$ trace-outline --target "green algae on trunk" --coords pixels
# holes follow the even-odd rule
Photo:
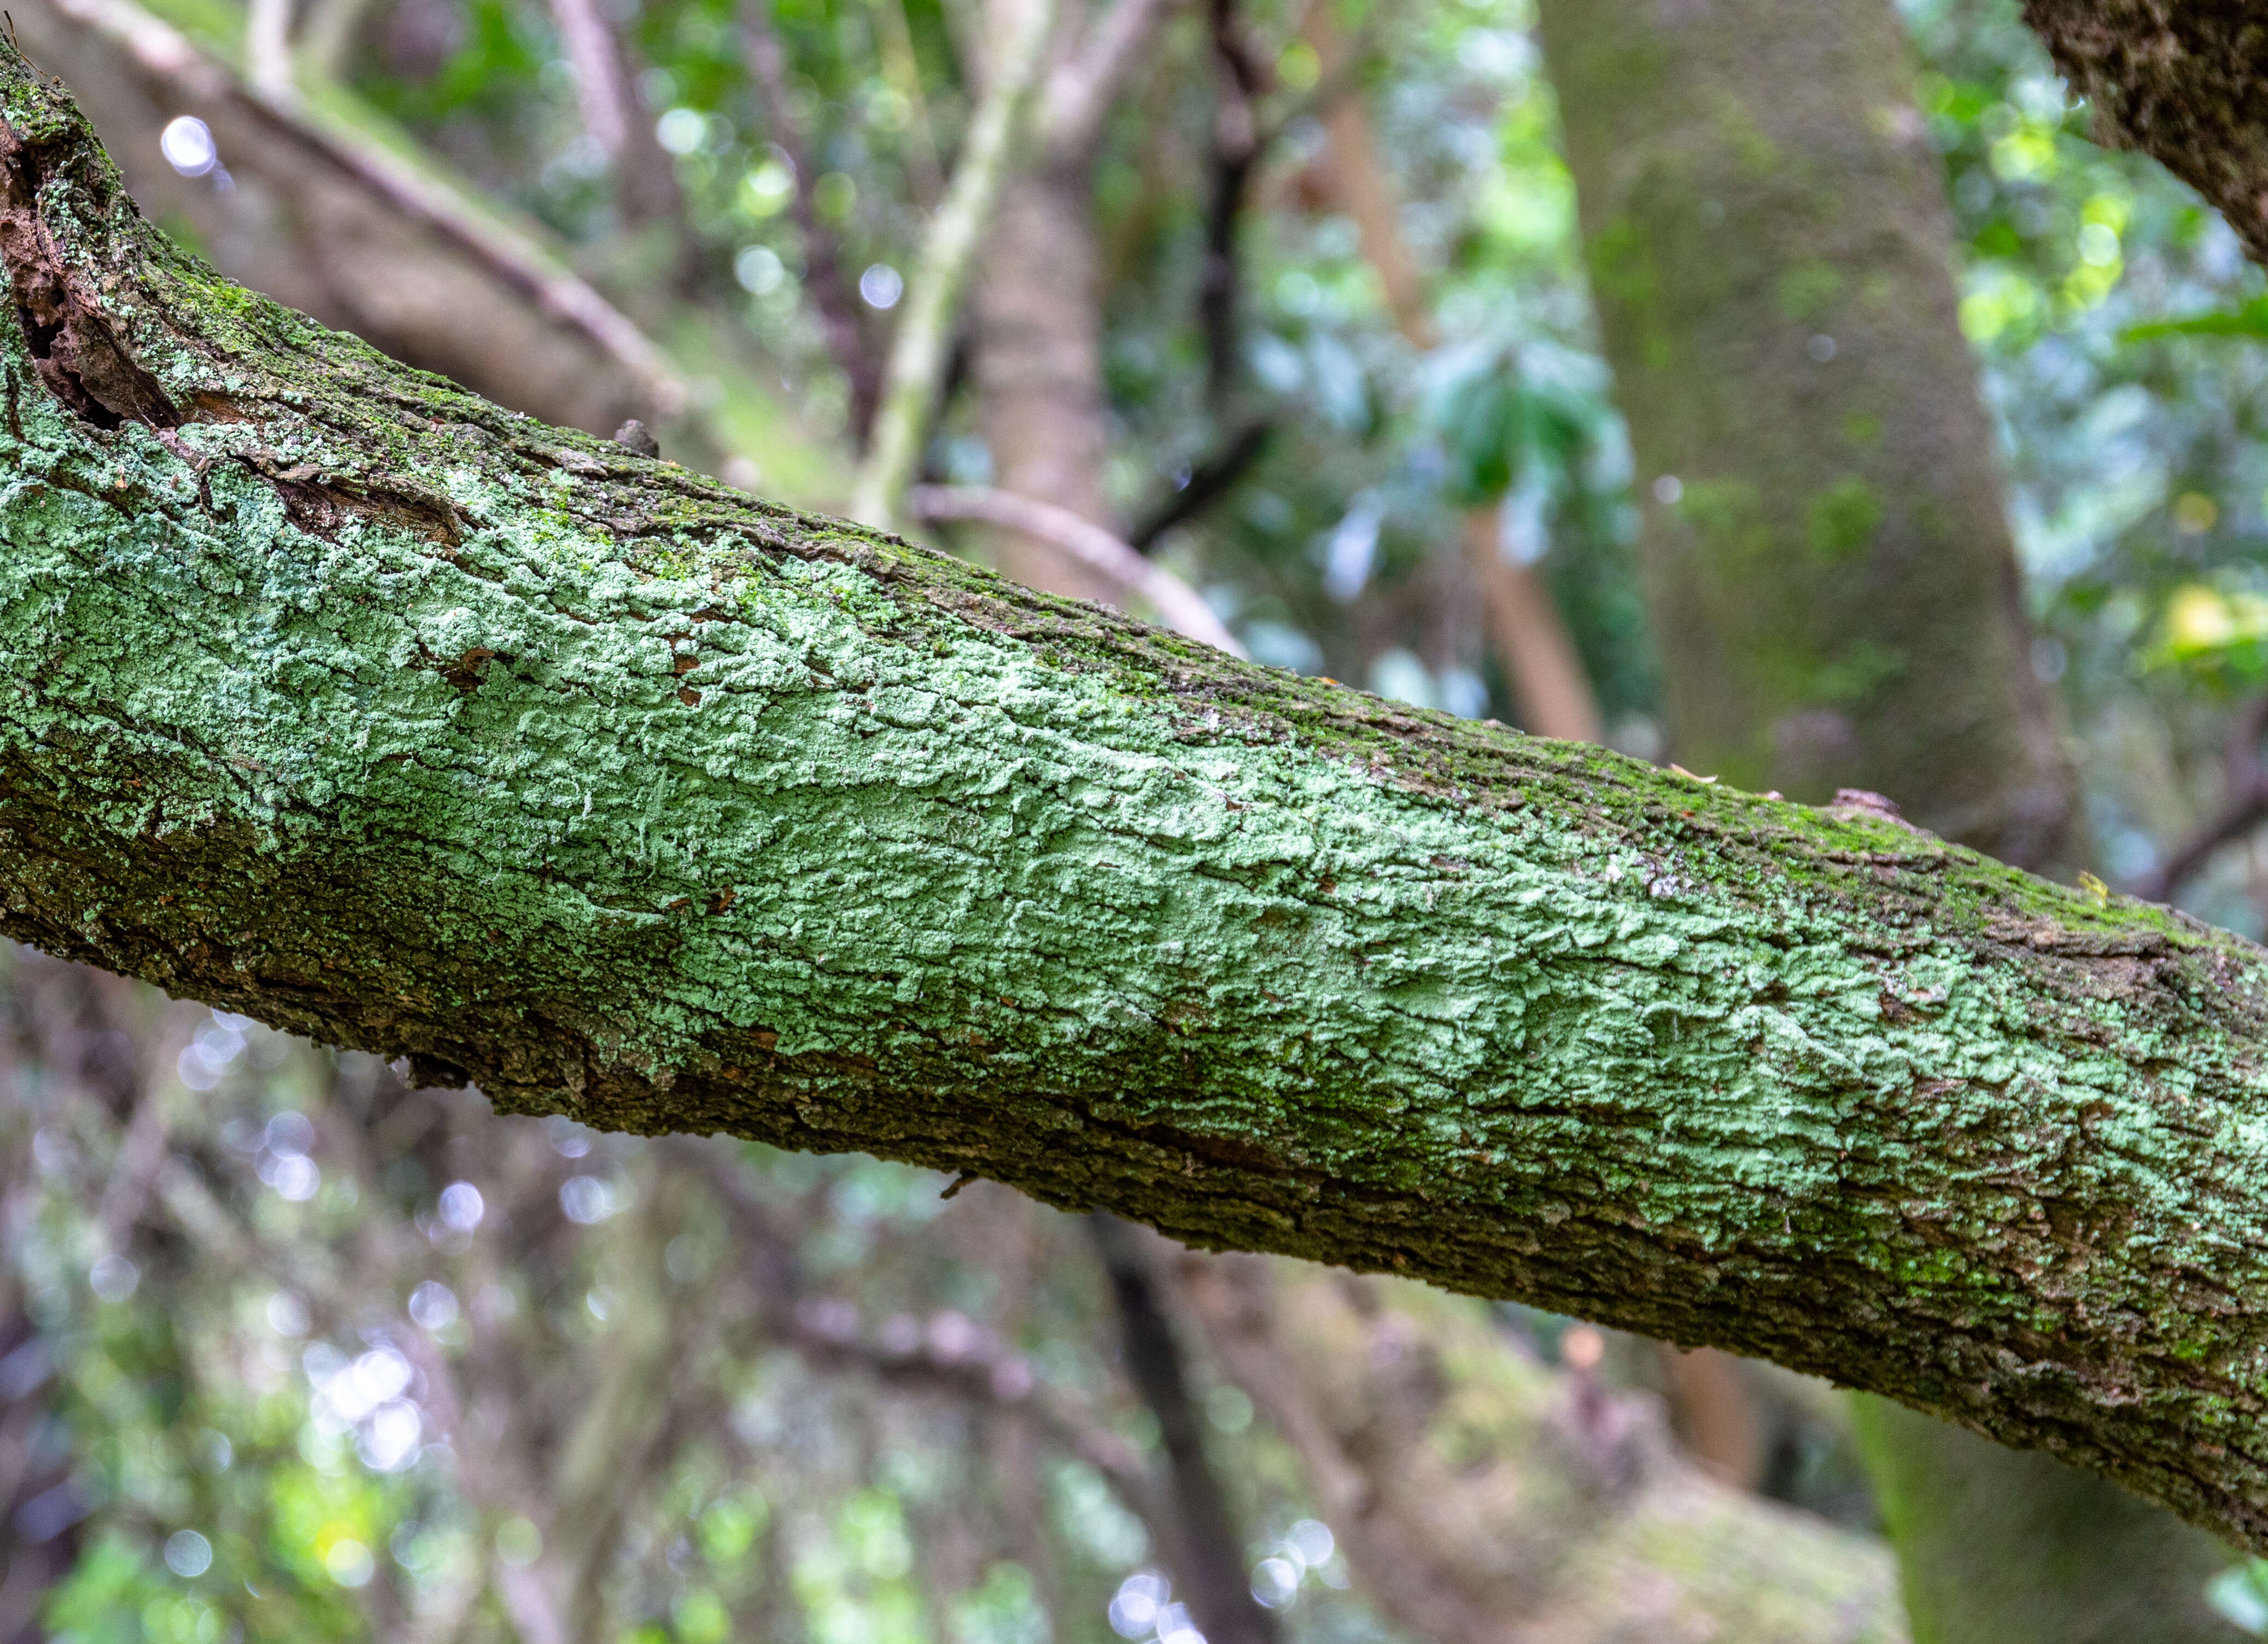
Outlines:
[[[221,281],[142,223],[68,99],[0,52],[0,117],[29,164],[53,299],[116,342],[119,365],[56,349],[48,321],[0,314],[0,929],[46,948],[486,1088],[498,1102],[637,1131],[724,1130],[798,1148],[860,1150],[1005,1180],[1057,1205],[1107,1206],[1199,1244],[1283,1250],[1545,1305],[1829,1374],[2098,1468],[2234,1535],[2268,1545],[2268,1474],[2254,1442],[2268,1370],[2267,1118],[2268,974],[2258,949],[2163,911],[2036,881],[1853,803],[1818,812],[1241,664],[1095,608],[1033,593],[892,538],[766,505],[605,443],[502,412]]]

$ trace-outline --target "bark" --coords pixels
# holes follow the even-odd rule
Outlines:
[[[683,409],[685,386],[631,322],[537,247],[390,158],[369,153],[262,102],[166,25],[121,0],[31,0],[11,11],[22,47],[43,70],[63,77],[84,100],[138,202],[156,219],[187,230],[227,275],[416,365],[442,373],[503,404],[601,434],[633,417],[664,424]],[[185,114],[206,122],[232,186],[180,175],[160,158],[158,136],[169,121]]]
[[[2047,698],[2028,667],[2015,563],[1973,366],[1956,324],[1941,181],[1923,121],[1911,105],[1911,61],[1895,11],[1882,0],[1847,0],[1830,7],[1752,0],[1670,8],[1643,0],[1560,1],[1541,11],[1605,342],[1640,466],[1643,570],[1674,694],[1668,718],[1681,762],[1732,783],[1818,800],[1845,784],[1889,794],[1933,829],[2033,866],[2068,856],[2073,789]]]
[[[2150,153],[2220,209],[2256,260],[2268,260],[2268,44],[2264,44],[2258,9],[2240,0],[2025,0],[2022,13],[2067,76],[2072,92],[2090,104],[2096,141]]]
[[[859,1150],[1006,1181],[1057,1205],[1111,1208],[1202,1246],[1271,1249],[1506,1296],[1835,1376],[2095,1467],[2235,1537],[2268,1544],[2268,1475],[2255,1446],[2268,1350],[2268,1213],[2258,1204],[2268,958],[2177,913],[2034,881],[1853,801],[1820,812],[1245,664],[875,534],[758,503],[622,447],[504,414],[224,282],[144,225],[66,98],[0,55],[0,238],[16,300],[1,320],[0,657],[0,929],[40,946],[486,1090],[496,1102],[634,1131],[727,1131],[804,1150]]]

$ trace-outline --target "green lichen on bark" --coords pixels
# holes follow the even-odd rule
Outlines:
[[[2173,914],[2036,881],[1857,806],[1817,812],[1241,664],[1089,607],[1043,598],[892,538],[767,506],[615,447],[497,411],[218,281],[142,224],[65,99],[0,53],[5,194],[15,303],[0,318],[0,875],[8,933],[317,1036],[478,1080],[500,1103],[641,1131],[710,1130],[982,1172],[1064,1205],[1106,1205],[1201,1244],[1278,1250],[1532,1301],[1827,1373],[2096,1466],[2235,1535],[2268,1544],[2268,1477],[2255,1437],[2268,1381],[2263,955]]]

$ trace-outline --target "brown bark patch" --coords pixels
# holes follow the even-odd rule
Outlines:
[[[50,157],[0,121],[0,259],[4,259],[9,284],[35,370],[43,384],[77,417],[107,431],[131,420],[163,429],[178,426],[182,419],[155,379],[136,362],[95,294],[70,269],[39,206]]]

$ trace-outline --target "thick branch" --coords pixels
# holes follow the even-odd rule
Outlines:
[[[2089,100],[2096,140],[2151,154],[2221,210],[2256,261],[2268,261],[2268,44],[2257,5],[2235,0],[2023,0],[2024,18],[2043,40],[2077,95]]]
[[[645,1132],[725,1130],[806,1150],[857,1149],[1000,1178],[1058,1205],[1112,1207],[1198,1245],[1274,1249],[1544,1305],[1830,1375],[2091,1465],[2256,1544],[2268,1545],[2268,1213],[2257,1188],[2268,1161],[2268,962],[2255,947],[2158,909],[2058,888],[1907,828],[1864,802],[1817,812],[1263,669],[868,532],[764,505],[609,444],[503,413],[221,281],[141,221],[75,111],[11,55],[0,56],[0,237],[15,300],[0,317],[0,929],[55,951],[486,1088],[497,1102]]]

